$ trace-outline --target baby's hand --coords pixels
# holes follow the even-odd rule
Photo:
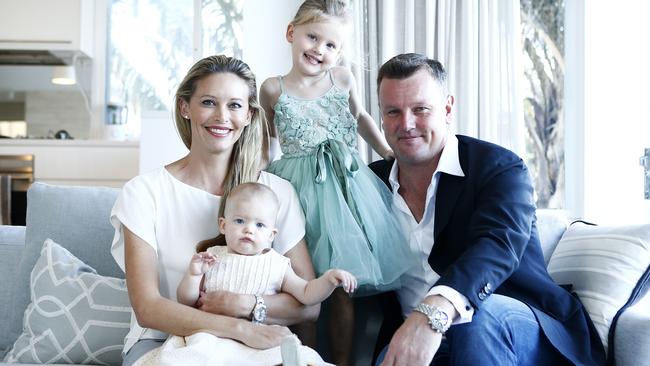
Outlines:
[[[190,275],[198,276],[204,274],[208,271],[210,267],[217,263],[217,257],[207,252],[202,252],[193,255],[188,270]]]
[[[355,276],[348,272],[344,270],[338,269],[331,269],[326,272],[324,276],[328,276],[329,281],[333,284],[338,287],[342,287],[348,294],[352,294],[357,286],[357,281]]]

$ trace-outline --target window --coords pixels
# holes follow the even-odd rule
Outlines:
[[[526,127],[526,160],[535,184],[537,207],[542,208],[561,208],[565,207],[564,182],[564,70],[565,66],[564,53],[564,0],[521,0],[522,38],[524,58],[524,115]]]
[[[240,41],[241,36],[242,0],[178,0],[174,1],[154,0],[112,0],[109,4],[109,11],[107,53],[107,114],[105,120],[107,124],[126,124],[129,131],[138,134],[141,113],[152,111],[170,111],[172,107],[175,90],[184,75],[194,62],[205,55],[221,53],[241,57]],[[200,19],[195,18],[194,7],[200,7]],[[195,29],[200,29],[199,36],[195,38]],[[199,44],[195,44],[194,39],[199,39]]]

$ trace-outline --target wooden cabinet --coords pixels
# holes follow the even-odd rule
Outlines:
[[[81,53],[85,56],[92,57],[94,8],[95,1],[91,0],[9,0],[0,2],[0,49],[7,50],[26,50]]]

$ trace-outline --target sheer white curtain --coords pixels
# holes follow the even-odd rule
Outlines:
[[[455,96],[455,132],[491,141],[511,149],[521,155],[525,153],[525,128],[523,116],[522,87],[520,13],[519,0],[501,0],[497,1],[477,0],[355,0],[355,33],[357,37],[353,50],[363,50],[363,61],[353,64],[353,70],[357,76],[360,89],[365,98],[366,106],[376,120],[380,121],[376,90],[376,77],[379,66],[394,55],[410,52],[422,53],[443,63],[448,72],[449,92]]]

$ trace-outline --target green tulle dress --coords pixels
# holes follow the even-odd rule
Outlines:
[[[321,97],[309,100],[293,97],[285,93],[283,83],[280,77],[281,94],[276,105],[274,122],[278,131],[283,156],[268,167],[269,171],[291,182],[296,190],[306,217],[306,239],[315,270],[319,276],[332,267],[348,270],[357,277],[360,295],[399,288],[399,276],[415,264],[415,258],[408,247],[408,243],[391,211],[392,195],[385,185],[361,160],[356,149],[357,143],[357,123],[350,111],[347,92],[339,89],[332,83],[331,89]]]

